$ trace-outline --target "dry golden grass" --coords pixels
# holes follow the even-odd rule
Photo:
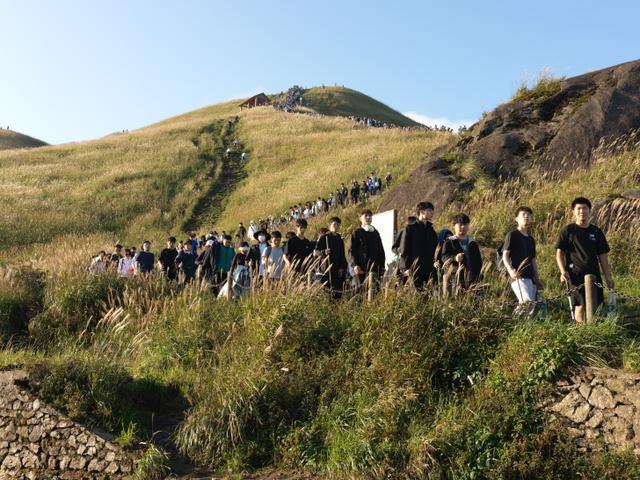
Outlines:
[[[38,147],[46,145],[46,143],[38,139],[10,130],[0,128],[0,150],[28,148]]]
[[[248,147],[250,156],[246,169],[248,176],[230,196],[218,218],[218,227],[233,228],[238,222],[273,213],[279,213],[291,204],[324,195],[344,181],[361,177],[371,172],[392,171],[396,177],[406,176],[417,165],[425,153],[444,142],[447,135],[416,131],[372,129],[354,126],[352,122],[340,118],[281,113],[269,107],[239,112],[237,100],[190,112],[126,134],[116,134],[92,141],[45,147],[34,150],[11,150],[0,152],[0,201],[4,207],[0,216],[0,245],[7,247],[50,242],[57,237],[67,235],[83,236],[101,232],[129,243],[139,243],[144,237],[157,241],[169,234],[180,235],[182,225],[194,205],[207,189],[205,177],[211,166],[198,158],[198,149],[192,141],[201,129],[215,121],[240,114],[238,137]],[[203,225],[207,230],[215,225]]]
[[[238,221],[246,221],[270,214],[280,214],[291,205],[325,196],[336,189],[344,181],[346,185],[353,179],[361,180],[372,172],[384,175],[389,171],[399,180],[410,174],[428,152],[445,143],[451,138],[449,134],[412,130],[370,128],[358,126],[345,118],[313,116],[277,112],[267,106],[242,113],[239,128],[240,139],[249,147],[248,178],[231,194],[227,207],[216,223],[222,228],[234,228]]]

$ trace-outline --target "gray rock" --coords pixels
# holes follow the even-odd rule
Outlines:
[[[119,468],[118,464],[114,462],[112,462],[108,464],[104,471],[105,471],[105,473],[113,475],[114,474],[118,472]]]
[[[591,407],[584,399],[577,390],[573,390],[566,395],[559,403],[551,407],[551,410],[571,420],[576,423],[584,422],[588,417]]]
[[[79,457],[73,458],[70,463],[69,467],[74,470],[80,470],[85,468],[86,464],[86,459],[80,456]]]
[[[615,407],[615,402],[613,396],[609,390],[601,385],[596,385],[593,389],[590,395],[589,403],[595,407],[601,409],[611,409]]]
[[[593,414],[585,424],[585,426],[591,429],[595,429],[596,428],[601,424],[604,419],[604,417],[601,411],[596,409],[597,410],[594,410]]]
[[[622,418],[630,422],[632,421],[634,416],[635,410],[633,406],[627,405],[618,405],[615,409],[614,411],[617,416]]]
[[[581,395],[583,396],[585,400],[588,400],[589,396],[591,392],[591,387],[587,384],[581,384],[578,389]]]
[[[67,455],[64,455],[60,460],[59,467],[62,472],[66,471],[69,466],[71,462],[71,458]]]
[[[608,419],[604,422],[603,427],[605,432],[604,437],[607,443],[620,449],[634,448],[633,437],[633,431],[630,423],[619,417],[613,417],[615,418]]]
[[[34,426],[29,433],[28,437],[30,442],[34,443],[38,441],[39,441],[42,436],[43,432],[41,427],[39,426]]]
[[[7,455],[4,459],[1,465],[3,470],[7,470],[10,471],[19,469],[22,467],[22,463],[19,457],[15,455]]]

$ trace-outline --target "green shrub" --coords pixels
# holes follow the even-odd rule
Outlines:
[[[0,345],[18,336],[26,333],[30,319],[36,315],[42,307],[45,282],[45,276],[44,272],[28,267],[22,267],[17,269],[4,271],[0,270]]]
[[[67,413],[74,420],[99,427],[113,434],[126,436],[131,431],[143,435],[150,435],[152,414],[161,411],[169,399],[177,394],[171,389],[150,379],[145,378],[135,379],[119,366],[104,359],[89,358],[82,355],[75,355],[74,358],[62,358],[43,364],[29,366],[30,386],[36,395]]]

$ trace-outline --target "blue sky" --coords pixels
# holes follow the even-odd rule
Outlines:
[[[268,93],[279,92],[295,84],[306,86],[339,84],[355,88],[405,113],[409,111],[430,123],[469,123],[511,96],[522,80],[533,80],[545,66],[554,74],[569,76],[640,58],[640,40],[637,23],[640,16],[640,1],[540,1],[532,2],[412,1],[198,1],[193,0],[115,1],[72,1],[0,0],[0,46],[3,67],[0,76],[0,125],[55,143],[89,139],[124,129],[133,129],[206,105],[263,91]]]

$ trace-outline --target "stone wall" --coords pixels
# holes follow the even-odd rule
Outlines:
[[[618,451],[631,450],[636,454],[640,454],[640,375],[613,369],[597,368],[586,368],[566,381],[561,381],[548,408],[551,413],[550,421],[560,421],[568,427],[570,433],[582,451],[595,451],[607,448]]]
[[[134,457],[95,433],[84,428],[36,398],[24,388],[14,382],[26,379],[26,373],[14,371],[12,372],[0,372],[0,478],[51,479],[99,479],[104,478],[119,479],[132,477],[135,466]]]

